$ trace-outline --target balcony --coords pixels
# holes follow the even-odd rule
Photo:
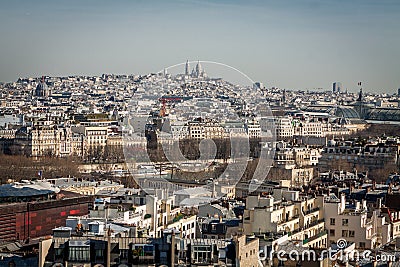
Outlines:
[[[174,217],[170,223],[174,223],[177,222],[182,219],[185,218],[185,215],[180,213],[181,214],[178,214]]]
[[[368,212],[365,210],[361,210],[357,211],[351,210],[346,210],[342,213],[345,215],[354,216],[359,216],[363,214],[365,214]]]
[[[302,212],[305,214],[303,215],[308,215],[315,212],[320,210],[320,208],[319,207],[315,207],[317,208],[310,209],[306,211]]]
[[[312,227],[324,222],[324,219],[320,219],[310,223],[304,227],[300,228],[298,228],[292,231],[289,235],[289,236],[295,234]]]
[[[299,219],[299,215],[294,215],[296,216],[293,216],[287,220],[282,220],[277,223],[279,225],[287,223],[293,222]]]
[[[381,237],[381,235],[377,233],[372,233],[374,234],[369,234],[371,235],[367,236],[367,239],[371,239],[372,240],[378,238],[380,235]]]
[[[325,230],[324,230],[319,233],[311,237],[304,240],[303,241],[303,245],[315,240],[326,235],[327,235],[327,231]]]
[[[138,213],[130,213],[129,215],[129,219],[132,219],[130,220],[135,219],[140,219],[142,216]]]
[[[307,225],[306,225],[305,229],[312,227],[324,222],[324,219],[320,219],[315,221],[314,221],[310,223]]]

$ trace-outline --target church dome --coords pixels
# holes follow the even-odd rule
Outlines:
[[[38,96],[48,96],[49,94],[49,89],[45,81],[42,78],[42,81],[38,83],[38,84],[35,91],[35,95]]]

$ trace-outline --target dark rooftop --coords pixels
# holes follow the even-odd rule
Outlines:
[[[36,189],[29,187],[15,187],[14,185],[10,184],[0,185],[0,198],[15,197],[36,196],[51,194],[55,193],[54,191],[45,189],[42,190]]]

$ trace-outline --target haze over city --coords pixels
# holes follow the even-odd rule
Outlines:
[[[156,0],[14,1],[1,1],[0,12],[0,266],[53,267],[215,266],[314,267],[400,267],[400,1],[396,0],[258,0]]]
[[[208,60],[222,62],[238,68],[256,81],[260,81],[269,87],[274,86],[290,89],[307,89],[322,88],[330,91],[333,81],[341,81],[344,88],[354,92],[358,90],[357,81],[363,81],[364,91],[395,93],[400,86],[399,66],[400,22],[399,14],[400,6],[399,1],[300,1],[118,1],[114,2],[98,1],[70,1],[66,2],[42,1],[4,1],[0,10],[0,81],[7,82],[23,77],[78,75],[100,75],[104,73],[141,74],[158,71],[164,67],[190,60]]]

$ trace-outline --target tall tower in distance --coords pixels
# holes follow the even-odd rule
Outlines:
[[[189,62],[187,59],[185,66],[185,75],[188,76],[190,71],[190,67]]]
[[[340,93],[342,90],[342,86],[341,82],[335,82],[333,83],[333,87],[332,89],[333,93]]]
[[[361,119],[364,119],[364,112],[365,112],[363,104],[363,93],[362,84],[361,82],[357,82],[359,83],[357,84],[360,88],[356,104],[356,109]]]
[[[196,66],[196,77],[198,78],[202,76],[203,70],[200,62],[199,60]]]

